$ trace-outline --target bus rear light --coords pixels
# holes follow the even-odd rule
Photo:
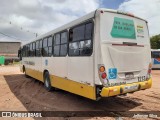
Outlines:
[[[108,76],[107,75],[105,72],[101,74],[102,79],[104,79]]]
[[[102,65],[99,69],[100,72],[104,72],[105,71],[105,67],[103,66]]]
[[[99,63],[98,68],[99,77],[103,85],[107,85],[108,82],[106,70],[104,64],[100,64]]]

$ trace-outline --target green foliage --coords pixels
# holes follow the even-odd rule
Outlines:
[[[150,38],[151,48],[152,49],[160,49],[160,34],[158,35],[153,36]]]

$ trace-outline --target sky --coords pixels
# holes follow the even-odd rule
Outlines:
[[[150,37],[151,36],[158,34],[160,34],[160,0],[1,0],[0,7],[0,41],[12,40],[19,40],[26,41],[35,38],[36,34],[41,35],[47,32],[63,25],[84,15],[99,8],[106,8],[120,10],[127,12],[133,13],[135,15],[147,20],[148,21]]]

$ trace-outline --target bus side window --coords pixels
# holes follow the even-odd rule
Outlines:
[[[49,37],[48,38],[48,56],[52,56],[52,52],[53,40],[52,36],[51,36]]]
[[[54,50],[53,55],[55,56],[59,56],[60,54],[60,34],[56,34],[54,37]]]
[[[92,22],[88,22],[86,23],[85,23],[76,27],[75,27],[71,29],[70,28],[69,37],[69,56],[90,56],[92,52],[92,38],[93,24]]]
[[[87,23],[85,27],[85,39],[91,39],[92,37],[93,25],[92,21],[91,23]]]
[[[43,56],[46,57],[48,56],[48,38],[44,38],[46,39],[43,39],[43,51],[42,49],[43,52]]]
[[[23,48],[20,47],[18,51],[18,56],[19,60],[22,60],[22,56]]]
[[[24,45],[21,49],[20,47],[19,53],[20,52],[21,57],[24,57]]]
[[[25,44],[24,49],[24,57],[27,57],[27,46]]]
[[[29,55],[31,58],[32,54],[32,43],[30,43],[29,46]]]
[[[73,30],[71,28],[69,31],[69,41],[70,43],[73,39]]]
[[[160,52],[158,51],[152,51],[152,58],[160,58]]]
[[[35,56],[35,42],[33,42],[32,45],[33,45],[32,52],[32,56]]]
[[[38,41],[40,40],[36,41],[36,54],[35,52],[36,55],[34,56],[38,57],[41,56],[40,51],[40,47],[39,49],[40,45],[40,41]]]
[[[26,45],[26,51],[25,52],[27,58],[28,56],[28,45]]]
[[[53,53],[55,53],[52,55],[57,56],[66,56],[67,55],[67,51],[68,45],[67,46],[68,40],[68,32],[66,31],[62,31],[64,32],[58,33],[56,34],[54,38],[54,47],[53,45],[54,49]]]
[[[67,30],[66,32],[62,32],[61,34],[61,38],[60,51],[60,56],[66,56],[67,54],[67,47],[68,39]]]
[[[22,50],[21,51],[22,57],[26,57],[26,46],[23,46]]]
[[[41,57],[42,55],[42,51],[43,53],[42,48],[42,40],[40,40],[39,45],[39,51]]]
[[[84,41],[81,41],[80,44],[80,55],[90,55],[92,52],[92,23],[87,23],[85,26],[85,37]]]

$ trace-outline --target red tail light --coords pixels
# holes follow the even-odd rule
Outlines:
[[[103,80],[104,79],[107,77],[107,76],[105,72],[104,73],[103,72],[101,76]]]
[[[107,76],[107,72],[106,74],[105,68],[103,64],[99,64],[98,67],[98,69],[99,77],[103,85],[106,85],[108,81]]]
[[[100,65],[102,66],[99,66],[99,73],[102,79],[106,79],[107,76],[104,65]]]

